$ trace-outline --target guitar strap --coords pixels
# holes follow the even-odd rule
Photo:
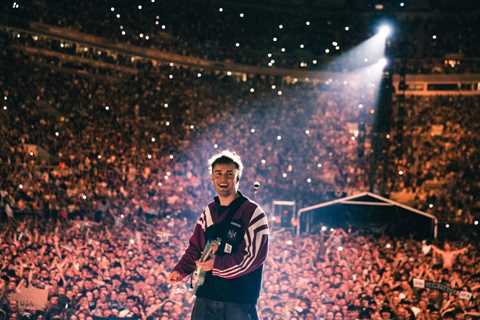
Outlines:
[[[219,223],[214,225],[211,231],[207,229],[207,239],[211,240],[220,237],[222,241],[217,253],[217,255],[229,254],[235,251],[238,244],[243,237],[243,227],[240,220],[238,221],[232,220],[238,210],[247,199],[239,192],[239,196],[225,209],[227,210],[226,217]],[[216,212],[220,212],[222,211],[218,197],[215,197],[215,202]]]

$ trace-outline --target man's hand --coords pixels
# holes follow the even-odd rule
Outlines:
[[[181,281],[184,277],[182,274],[177,271],[172,271],[169,276],[169,282],[173,283]]]
[[[214,255],[218,250],[219,246],[216,242],[214,243],[212,243],[211,246],[212,251],[211,251],[212,253],[210,254]]]
[[[198,266],[202,271],[207,272],[212,270],[213,268],[214,263],[214,259],[210,259],[208,260],[203,262],[199,261],[196,261],[197,268]]]

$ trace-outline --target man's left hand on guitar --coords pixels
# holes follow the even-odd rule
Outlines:
[[[197,267],[201,269],[202,271],[207,272],[212,270],[213,268],[214,263],[214,259],[213,258],[203,262],[199,261],[196,261],[196,263]]]
[[[211,255],[215,255],[215,254],[217,251],[219,247],[218,243],[215,242],[211,244],[211,253],[212,251]]]

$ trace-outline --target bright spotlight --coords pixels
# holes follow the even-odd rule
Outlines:
[[[392,32],[392,28],[388,25],[381,25],[378,30],[378,34],[382,36],[384,38],[386,38],[390,36]]]
[[[388,59],[384,57],[379,60],[379,63],[383,69],[385,67],[388,65]]]

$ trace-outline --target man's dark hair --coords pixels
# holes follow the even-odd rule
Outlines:
[[[239,171],[239,177],[241,177],[243,170],[243,164],[240,157],[237,153],[227,150],[225,150],[211,157],[208,162],[209,163],[209,167],[210,175],[211,173],[212,175],[214,166],[218,164],[234,164]]]

